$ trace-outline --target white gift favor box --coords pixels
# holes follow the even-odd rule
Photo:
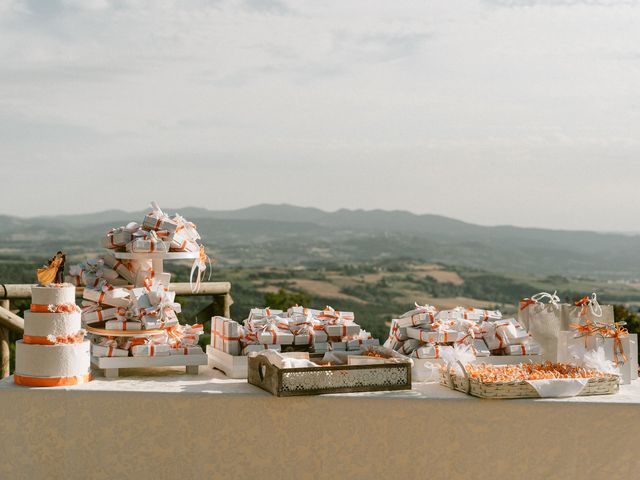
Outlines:
[[[161,318],[157,317],[150,316],[146,316],[142,317],[142,323],[146,330],[163,329],[180,324],[176,316],[175,318],[175,313],[173,313],[173,317],[167,318],[166,316]]]
[[[465,335],[460,332],[453,330],[443,330],[435,331],[412,327],[407,327],[407,335],[411,338],[417,339],[426,343],[449,343],[457,341],[460,337]]]
[[[340,341],[338,342],[330,342],[329,347],[331,350],[340,351],[346,351],[347,349],[347,342],[344,342]]]
[[[81,316],[83,324],[87,324],[105,321],[117,318],[118,309],[114,307],[110,308],[106,308],[97,310],[82,312]]]
[[[152,281],[157,284],[160,284],[168,289],[171,279],[171,274],[167,272],[156,274],[152,269],[148,270],[140,268],[136,271],[135,276],[133,281],[134,285],[139,286],[143,285],[146,280]]]
[[[436,312],[423,312],[419,313],[414,313],[394,319],[398,327],[414,327],[422,325],[428,325],[434,322],[437,314]]]
[[[126,251],[133,253],[165,253],[169,251],[169,244],[160,239],[156,239],[150,238],[146,239],[142,238],[137,238],[126,244]]]
[[[178,227],[178,223],[167,216],[158,215],[153,212],[145,215],[142,226],[149,230],[165,230],[172,233],[175,232]]]
[[[319,343],[325,343],[328,341],[328,337],[327,333],[323,330],[319,330],[315,329],[313,330],[312,339],[312,343],[316,344]]]
[[[129,262],[117,259],[112,254],[108,253],[100,256],[103,261],[105,265],[116,271],[120,276],[132,284],[134,281],[134,274],[130,268],[130,264]]]
[[[313,343],[313,339],[311,335],[307,332],[308,333],[295,334],[294,336],[294,340],[293,344],[296,345],[309,345]]]
[[[351,340],[347,342],[347,350],[350,351],[367,350],[365,349],[369,348],[381,345],[378,339],[354,339],[356,340]]]
[[[91,347],[91,352],[93,356],[98,357],[127,357],[129,353],[128,350],[119,349],[112,346],[105,346],[93,344]]]
[[[190,355],[203,354],[204,352],[200,346],[185,346],[187,347],[171,348],[170,351],[170,355]]]
[[[236,322],[230,319],[223,317],[217,316],[212,318],[211,327],[211,341],[214,348],[221,350],[232,355],[239,355],[241,349],[240,340],[242,331],[242,327]]]
[[[320,310],[310,309],[305,307],[299,306],[290,307],[287,312],[290,317],[294,317],[294,315],[303,317],[304,318],[309,317],[307,316],[315,317],[321,314],[323,312]]]
[[[125,307],[129,305],[129,291],[123,288],[114,288],[110,290],[96,290],[85,288],[83,294],[83,298],[90,301],[102,304],[118,307]]]
[[[353,322],[345,322],[341,324],[329,325],[325,325],[325,331],[329,337],[342,337],[356,335],[360,332],[360,326]]]
[[[248,358],[246,355],[240,356],[233,356],[214,348],[209,344],[206,349],[208,354],[209,364],[212,368],[216,368],[224,372],[227,377],[235,379],[246,379],[248,370]],[[267,346],[261,345],[249,345],[246,347],[255,347],[250,350],[258,352],[267,348],[280,352],[280,345],[274,345]],[[308,353],[303,352],[282,353],[283,357],[298,358],[308,358]]]
[[[476,356],[477,357],[486,357],[490,355],[490,351],[487,345],[483,339],[481,338],[476,338],[473,342],[473,349]]]
[[[524,343],[520,344],[514,345],[509,345],[503,349],[504,354],[509,355],[541,355],[541,350],[540,345],[536,343]]]
[[[283,311],[274,309],[266,308],[252,308],[250,311],[249,316],[247,320],[250,322],[268,317],[277,316],[281,316],[283,313]]]
[[[416,358],[421,359],[439,359],[444,351],[450,350],[454,347],[438,345],[431,344],[419,348],[414,351],[412,355]]]
[[[511,344],[519,344],[530,338],[529,334],[523,326],[514,318],[500,320],[495,322],[496,327],[496,331],[502,335],[504,339]]]
[[[142,330],[142,324],[139,322],[124,321],[116,320],[110,320],[105,323],[105,329],[110,330],[136,331]]]
[[[169,345],[165,344],[156,345],[152,344],[147,344],[143,345],[136,345],[131,348],[132,356],[147,356],[151,357],[156,356],[166,356],[170,355],[171,348]]]
[[[132,232],[121,228],[117,228],[119,229],[114,229],[107,233],[102,239],[102,246],[109,249],[116,249],[124,246],[131,241],[132,237]]]
[[[293,344],[294,340],[294,336],[291,332],[284,330],[279,329],[275,330],[265,330],[257,332],[257,339],[259,343],[267,345],[289,345]]]
[[[330,350],[329,349],[329,344],[326,342],[323,342],[319,343],[314,343],[312,347],[313,351],[316,353],[325,353]]]
[[[189,237],[185,231],[181,231],[175,233],[171,235],[170,240],[170,250],[178,252],[198,252],[201,246],[195,241]]]

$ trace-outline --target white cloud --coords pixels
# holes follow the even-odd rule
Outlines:
[[[472,222],[577,227],[600,217],[602,230],[633,230],[640,126],[639,10],[630,2],[567,2],[435,2],[331,1],[327,2],[164,0],[63,0],[52,2],[0,0],[0,153],[14,181],[1,194],[7,200],[22,192],[26,182],[47,185],[53,170],[65,172],[55,185],[77,193],[49,205],[33,194],[5,212],[25,215],[145,205],[156,185],[172,184],[172,205],[198,204],[212,208],[228,208],[269,201],[337,208],[399,208],[452,215]],[[132,185],[131,189],[113,191],[112,185]]]

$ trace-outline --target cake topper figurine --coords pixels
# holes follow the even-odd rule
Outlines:
[[[47,265],[37,269],[37,277],[40,284],[44,286],[53,283],[63,283],[64,275],[64,269],[66,256],[62,251],[58,251],[55,256],[48,260]]]

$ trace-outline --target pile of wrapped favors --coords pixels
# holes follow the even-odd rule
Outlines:
[[[83,326],[90,326],[103,331],[99,334],[91,334],[93,355],[110,357],[123,356],[152,356],[202,354],[202,348],[198,346],[199,337],[203,332],[203,325],[180,325],[177,315],[181,310],[180,304],[175,301],[175,292],[169,291],[171,273],[155,273],[151,258],[129,259],[119,259],[109,250],[104,254],[71,267],[65,281],[84,288],[81,306]],[[193,224],[177,214],[170,218],[153,202],[151,211],[144,218],[142,225],[135,223],[109,231],[104,242],[109,249],[134,252],[193,251],[203,248],[198,241],[200,237]],[[133,336],[124,336],[121,332],[131,331]],[[118,335],[109,335],[108,331],[119,331]],[[198,271],[198,283],[201,275]]]
[[[143,331],[154,331],[144,336],[135,335],[131,337],[125,336],[91,335],[93,341],[91,353],[95,356],[149,356],[203,354],[202,348],[198,344],[199,337],[203,332],[203,325],[180,325],[177,315],[181,310],[180,304],[175,301],[175,292],[169,291],[167,287],[156,278],[146,278],[142,287],[129,288],[106,283],[99,289],[85,287],[81,304],[83,325],[99,327],[107,331],[112,330],[122,332],[143,333]]]
[[[540,346],[515,318],[503,318],[501,312],[483,309],[458,307],[450,310],[438,310],[430,305],[421,306],[416,304],[415,308],[392,320],[389,336],[384,345],[405,355],[421,359],[440,359],[442,354],[456,345],[469,345],[476,357],[486,357],[492,355],[540,355]]]
[[[291,350],[324,353],[328,351],[360,351],[370,347],[379,346],[379,342],[357,324],[352,312],[339,311],[328,306],[321,310],[310,309],[294,305],[286,311],[263,308],[251,308],[248,318],[241,324],[230,319],[222,317],[213,317],[211,326],[212,346],[216,349],[232,355],[243,355],[267,349],[279,351],[287,351]]]
[[[145,215],[142,224],[131,222],[124,226],[111,229],[102,240],[102,245],[106,248],[118,251],[125,251],[135,253],[195,252],[199,251],[201,247],[198,241],[200,237],[194,224],[188,221],[178,214],[171,217],[163,212],[155,201],[151,205],[152,210]]]

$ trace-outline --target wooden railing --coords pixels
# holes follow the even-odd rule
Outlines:
[[[11,310],[11,300],[31,298],[31,284],[0,284],[0,378],[4,378],[10,375],[10,331],[20,334],[24,333],[24,320]],[[230,316],[230,307],[233,302],[231,295],[231,284],[227,282],[204,282],[197,293],[192,292],[189,283],[172,283],[170,289],[180,296],[207,296],[212,297],[212,301],[196,314],[195,319],[199,322],[207,321],[214,315]],[[81,297],[85,288],[80,287],[76,289],[76,297]]]

